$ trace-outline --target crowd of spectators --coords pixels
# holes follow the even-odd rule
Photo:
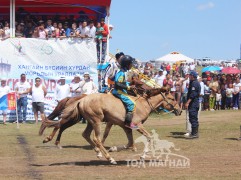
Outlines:
[[[98,63],[102,62],[102,64],[105,60],[107,45],[107,37],[112,38],[109,33],[113,28],[114,26],[105,24],[105,18],[102,18],[98,21],[91,20],[87,17],[77,18],[79,19],[74,20],[73,17],[61,19],[59,18],[48,19],[44,16],[34,16],[27,15],[15,22],[15,37],[20,38],[35,38],[42,39],[57,38],[61,39],[66,38],[79,38],[86,39],[96,42]],[[0,22],[0,40],[7,40],[10,36],[10,26],[8,21],[3,21],[5,22]]]
[[[240,109],[241,89],[240,74],[223,74],[219,71],[212,72],[206,71],[208,72],[199,73],[198,79],[200,83],[201,87],[200,100],[201,110],[209,111],[231,109],[236,110]],[[171,65],[168,63],[162,63],[160,68],[156,69],[151,63],[146,63],[143,68],[141,66],[141,71],[150,78],[153,82],[157,83],[161,87],[168,87],[182,109],[187,100],[187,95],[189,83],[189,71],[197,71],[195,63],[182,63],[179,65],[175,63]],[[237,65],[233,65],[233,68],[238,68]],[[222,69],[224,65],[220,65]]]

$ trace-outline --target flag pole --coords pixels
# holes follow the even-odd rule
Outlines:
[[[16,105],[16,110],[17,124],[17,129],[19,129],[19,125],[18,112],[18,101],[17,103],[18,100],[16,95],[16,91],[15,93]]]

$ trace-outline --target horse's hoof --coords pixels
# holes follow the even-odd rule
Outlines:
[[[51,139],[48,137],[46,137],[43,141],[43,143],[46,143],[50,141]]]
[[[111,157],[110,162],[111,164],[116,165],[118,163],[112,158]]]
[[[145,160],[145,157],[144,156],[140,156],[140,160]]]
[[[59,144],[56,145],[58,149],[63,149],[61,145]]]
[[[112,152],[117,152],[118,150],[119,149],[115,146],[112,147],[107,151]]]
[[[46,143],[50,141],[48,139],[44,139],[43,142],[44,143]]]
[[[97,154],[97,158],[101,159],[103,157],[101,152],[98,152]]]

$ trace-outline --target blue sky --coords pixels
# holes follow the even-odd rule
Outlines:
[[[212,59],[235,59],[240,58],[241,30],[241,0],[213,0],[211,1],[201,0],[119,0],[112,0],[111,4],[110,19],[110,24],[114,24],[114,29],[112,33],[113,38],[110,43],[110,52],[114,54],[119,50],[143,61],[155,59],[173,51],[177,51],[186,55],[192,58],[198,58],[209,57]]]

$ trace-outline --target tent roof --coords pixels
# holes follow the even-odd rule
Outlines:
[[[111,3],[111,0],[15,0],[16,4],[19,5],[36,5],[41,3],[65,5],[74,5],[91,6],[100,6],[109,7]],[[9,5],[10,0],[1,0],[0,5]]]
[[[193,59],[182,54],[178,52],[172,52],[168,54],[157,59],[156,60],[156,61],[163,62],[167,62],[174,63],[178,61],[186,61],[188,63],[194,62],[194,59]]]
[[[97,18],[104,17],[108,14],[107,9],[109,6],[110,8],[111,0],[16,0],[16,11],[21,8],[25,10],[23,11],[29,13],[34,14],[34,13],[38,14],[49,15],[58,14],[71,15],[75,15],[79,13],[81,11],[85,12],[85,14],[91,18]],[[3,16],[3,14],[8,15],[10,12],[10,5],[9,0],[0,0],[0,12]]]

